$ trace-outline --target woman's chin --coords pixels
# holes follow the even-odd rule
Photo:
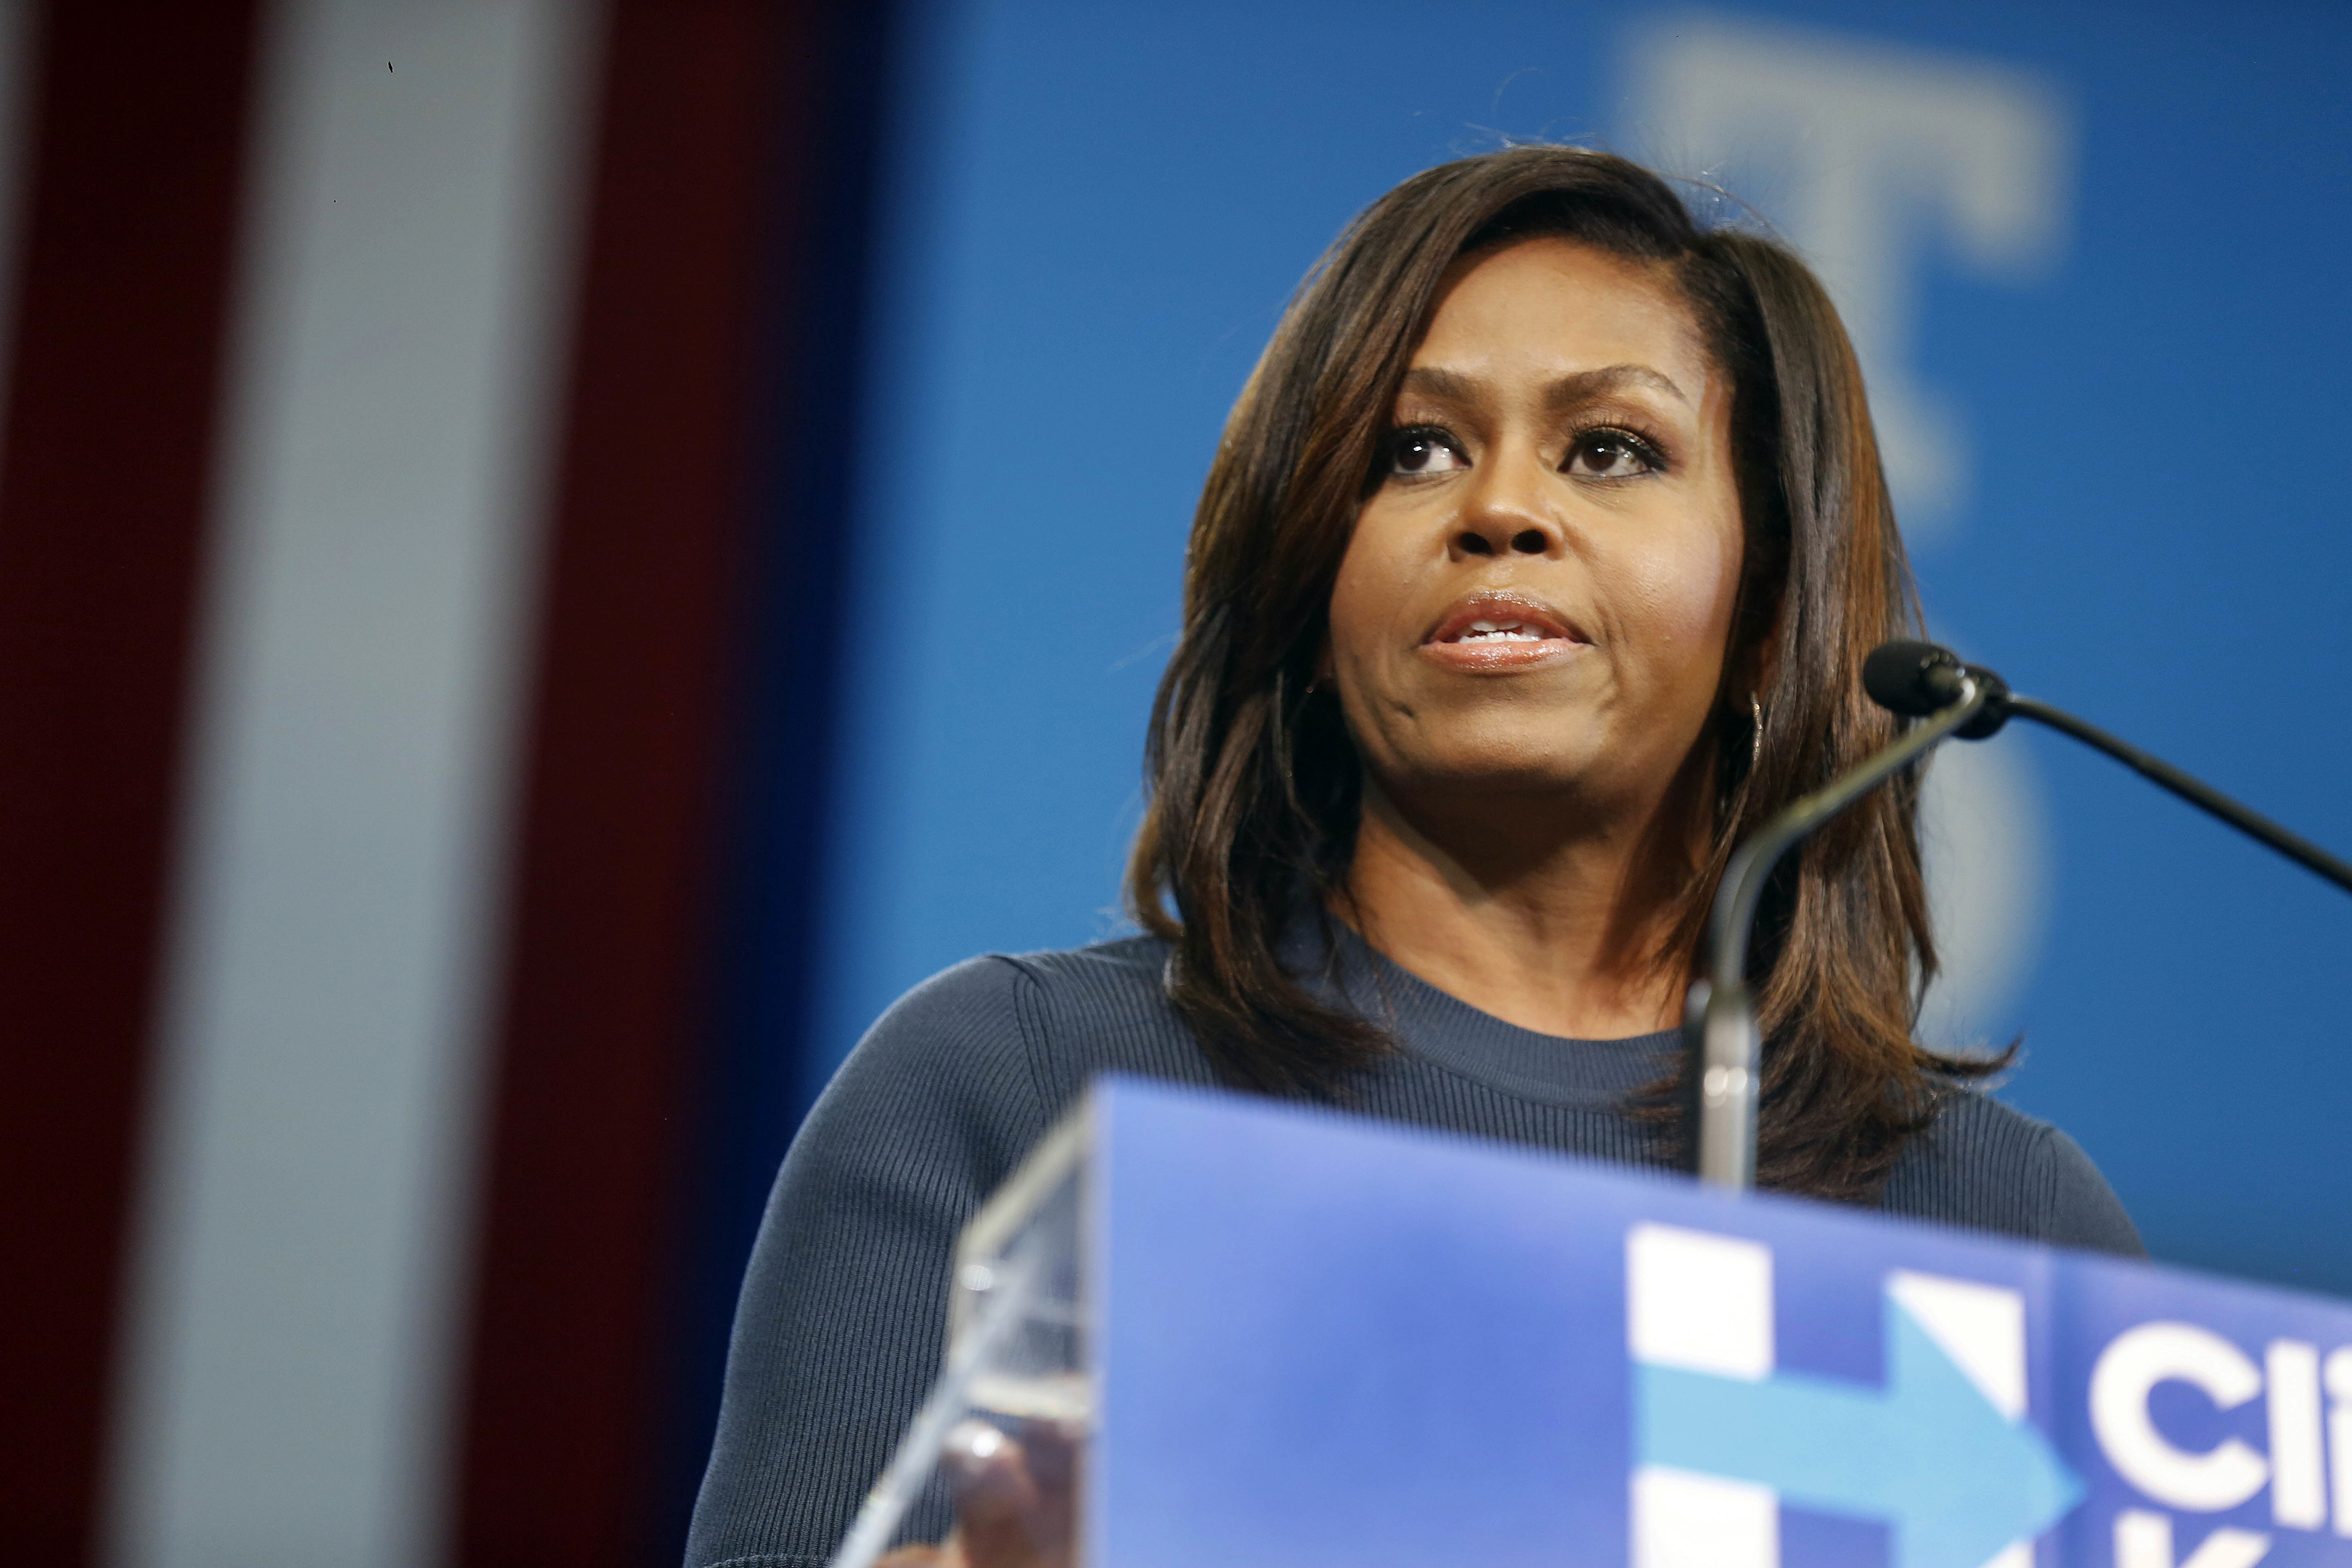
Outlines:
[[[1400,798],[1427,803],[1538,797],[1562,801],[1608,795],[1613,771],[1599,765],[1598,759],[1562,757],[1557,751],[1531,756],[1525,747],[1462,748],[1405,764],[1382,786]]]

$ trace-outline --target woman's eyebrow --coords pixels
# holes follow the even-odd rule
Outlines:
[[[1415,366],[1408,369],[1402,379],[1401,390],[1419,394],[1442,402],[1466,403],[1475,401],[1483,384],[1482,378],[1433,366]]]
[[[1646,386],[1688,405],[1690,399],[1672,379],[1649,366],[1634,363],[1621,363],[1571,374],[1555,380],[1544,389],[1544,405],[1552,410],[1580,405],[1631,386]],[[1483,378],[1437,366],[1417,366],[1407,369],[1401,390],[1447,402],[1465,403],[1476,401],[1485,385]]]
[[[1578,405],[1633,385],[1645,386],[1688,405],[1690,399],[1672,379],[1649,366],[1633,363],[1622,363],[1574,374],[1556,380],[1546,390],[1546,405],[1553,409]]]

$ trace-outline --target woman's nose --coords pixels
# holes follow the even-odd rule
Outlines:
[[[1505,458],[1486,465],[1465,495],[1463,508],[1450,522],[1449,553],[1455,558],[1520,555],[1539,557],[1556,552],[1563,543],[1560,531],[1543,504],[1540,491],[1549,474],[1539,463]]]

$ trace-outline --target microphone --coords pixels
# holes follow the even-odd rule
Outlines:
[[[1953,731],[1963,739],[1980,739],[1997,732],[2011,715],[2031,720],[2105,752],[2164,788],[2347,891],[2352,891],[2352,866],[2177,768],[2063,710],[2036,700],[2013,694],[2001,678],[1980,667],[1965,664],[1948,650],[1927,642],[1899,640],[1882,645],[1867,657],[1863,672],[1865,691],[1876,704],[1896,714],[1915,717],[1947,707],[1962,679],[1972,679],[1990,694],[1981,713]]]
[[[1949,650],[1925,641],[1896,639],[1880,645],[1865,658],[1862,679],[1865,691],[1877,705],[1900,716],[1919,717],[1939,710],[1958,700],[1962,672],[1974,676],[1989,695],[1984,711],[1955,733],[1965,739],[1981,739],[1997,731],[2007,718],[2011,694],[2005,683],[1987,670],[1965,665]]]
[[[1701,1181],[1738,1190],[1753,1187],[1761,1042],[1745,978],[1748,945],[1763,886],[1787,850],[1875,786],[1948,737],[1979,740],[1998,732],[2012,716],[2028,719],[2088,744],[2348,892],[2352,890],[2352,866],[2183,772],[2062,710],[2014,692],[1999,675],[1932,643],[1900,638],[1875,647],[1864,662],[1863,681],[1870,699],[1894,714],[1925,721],[1849,773],[1777,814],[1734,853],[1710,917],[1711,973],[1691,986],[1684,1026],[1688,1123],[1696,1128],[1691,1163]]]
[[[1991,707],[1996,692],[2004,704],[2012,702],[2006,687],[1928,644],[1888,644],[1874,651],[1865,664],[1865,682],[1875,700],[1880,689],[1907,706],[1895,710],[1927,719],[1850,772],[1777,813],[1733,853],[1710,914],[1710,975],[1695,982],[1688,995],[1684,1027],[1686,1124],[1695,1128],[1691,1166],[1703,1182],[1740,1191],[1754,1186],[1761,1041],[1746,978],[1748,948],[1761,893],[1774,868],[1790,849],[1881,783],[1953,734],[1991,733],[2008,716]]]

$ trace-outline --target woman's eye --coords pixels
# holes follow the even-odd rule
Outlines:
[[[1606,479],[1632,478],[1657,470],[1663,466],[1654,449],[1648,443],[1626,431],[1601,429],[1584,433],[1573,444],[1566,468],[1570,474]]]
[[[1469,467],[1457,448],[1440,432],[1423,429],[1409,429],[1398,432],[1391,441],[1390,472],[1402,475],[1423,475],[1460,470]]]

